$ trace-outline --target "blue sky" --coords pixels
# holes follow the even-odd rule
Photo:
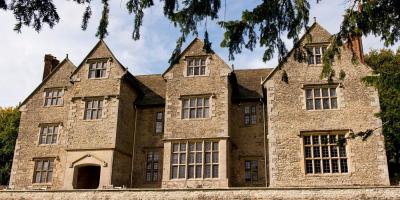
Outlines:
[[[24,28],[20,35],[12,30],[15,22],[12,13],[0,11],[0,23],[2,27],[0,31],[0,106],[15,106],[30,94],[42,80],[44,54],[51,53],[61,61],[68,54],[74,64],[78,65],[99,39],[95,35],[101,10],[99,1],[93,1],[93,14],[87,31],[82,31],[80,28],[84,6],[80,6],[71,1],[59,0],[56,3],[61,20],[52,30],[45,26],[39,34],[30,28]],[[134,42],[131,37],[133,23],[133,16],[128,15],[125,5],[126,0],[110,1],[110,16],[109,35],[105,40],[115,55],[134,75],[145,74],[163,73],[168,66],[168,61],[180,32],[162,15],[162,6],[159,1],[155,0],[156,6],[146,10],[140,40]],[[258,47],[252,52],[246,50],[241,54],[236,56],[234,61],[228,61],[228,49],[220,48],[219,44],[223,37],[223,31],[216,23],[209,20],[207,26],[213,48],[229,65],[234,64],[235,68],[250,68],[273,67],[277,64],[276,58],[266,63],[262,62],[263,48]],[[333,34],[338,31],[344,10],[348,5],[348,0],[324,0],[320,3],[312,5],[310,16],[312,22],[312,17],[316,17],[318,22]],[[261,1],[259,0],[227,0],[226,15],[226,20],[240,19],[241,10],[251,9]],[[364,51],[368,52],[371,48],[378,49],[383,47],[383,42],[373,36],[363,38]],[[205,23],[201,23],[198,36],[203,37]],[[224,4],[222,4],[220,19],[223,19]],[[291,41],[287,40],[287,47],[292,47]],[[400,44],[396,44],[392,49],[397,49]],[[188,44],[194,36],[187,40]]]

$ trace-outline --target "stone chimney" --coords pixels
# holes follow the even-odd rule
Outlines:
[[[59,63],[59,59],[58,61],[57,58],[50,54],[45,54],[44,59],[44,65],[43,76],[42,80],[44,80],[55,68]]]

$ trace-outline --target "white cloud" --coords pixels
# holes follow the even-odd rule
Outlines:
[[[55,1],[61,18],[60,23],[51,30],[46,26],[39,34],[29,28],[24,28],[21,35],[12,30],[15,22],[11,12],[0,11],[0,23],[2,27],[0,31],[0,57],[0,106],[9,106],[16,105],[24,99],[40,83],[42,76],[44,54],[50,53],[56,56],[61,60],[68,53],[71,60],[78,65],[98,40],[95,35],[101,13],[101,8],[98,2],[94,2],[93,15],[89,23],[88,30],[83,32],[80,28],[84,8],[71,1]],[[168,61],[179,34],[178,29],[163,16],[162,5],[155,0],[156,6],[146,10],[140,40],[135,42],[131,38],[133,27],[133,16],[129,15],[125,7],[125,1],[110,1],[110,16],[109,35],[105,40],[118,59],[134,74],[162,73],[168,66]],[[215,50],[229,65],[234,64],[236,68],[255,68],[276,66],[277,62],[276,58],[266,63],[261,60],[265,49],[258,47],[252,52],[245,50],[239,55],[235,55],[235,61],[228,61],[228,50],[219,47],[223,36],[223,30],[214,22],[209,21],[207,28]],[[330,32],[334,33],[338,31],[342,17],[343,11],[347,6],[345,1],[323,1],[319,4],[314,5],[310,13],[311,21],[313,16]],[[227,20],[239,19],[242,9],[251,9],[261,1],[257,0],[248,0],[244,1],[232,0],[227,2],[226,15]],[[367,37],[364,41],[364,50],[367,51],[371,48],[381,48],[383,43],[374,37]],[[224,18],[224,0],[220,13],[220,20]],[[203,37],[204,23],[199,28],[200,37]],[[187,45],[193,37],[187,39]],[[287,46],[292,46],[289,40]],[[391,48],[396,49],[398,44]]]

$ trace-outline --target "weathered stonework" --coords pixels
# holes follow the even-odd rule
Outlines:
[[[289,199],[298,191],[287,189],[287,195],[279,194],[279,190],[227,190],[228,187],[310,187],[333,186],[384,186],[389,184],[383,137],[379,128],[383,123],[373,115],[380,110],[377,90],[363,84],[359,79],[371,73],[371,69],[363,64],[353,65],[350,49],[343,49],[341,59],[336,59],[332,66],[336,72],[345,71],[346,76],[343,80],[333,77],[332,82],[336,85],[337,109],[307,111],[305,88],[310,85],[328,85],[328,80],[319,78],[323,66],[304,63],[293,60],[293,50],[281,69],[232,70],[218,55],[203,51],[203,42],[197,38],[182,52],[179,60],[162,74],[133,76],[115,57],[104,42],[100,41],[77,68],[67,59],[58,64],[57,60],[46,60],[45,77],[43,82],[19,107],[22,112],[20,130],[16,146],[10,184],[12,189],[32,189],[45,187],[49,189],[114,188],[178,188],[205,189],[176,191],[170,190],[143,190],[139,192],[121,190],[120,199],[129,196],[136,198],[145,197],[151,199],[172,195],[179,198],[211,199],[226,199],[228,193],[234,192],[234,198],[262,198],[266,197]],[[303,134],[318,131],[340,131],[344,133],[363,131],[378,128],[366,142],[356,138],[347,143],[348,172],[336,173],[306,174]],[[201,161],[203,177],[189,178],[189,170],[184,169],[184,177],[173,177],[173,145],[179,143],[188,144],[202,141]],[[184,119],[182,100],[189,97],[209,97],[209,115],[205,117]],[[50,158],[54,160],[53,175],[51,182],[38,184],[33,182],[34,164],[36,158]],[[40,124],[59,123],[58,140],[54,145],[38,145]],[[301,45],[314,45],[325,44],[331,35],[315,23],[310,30],[312,41],[301,39]],[[62,88],[62,105],[44,107],[44,90],[50,88]],[[193,58],[205,58],[205,75],[188,76],[188,60]],[[100,119],[85,119],[89,99],[103,100]],[[348,197],[359,197],[365,193],[370,198],[376,197],[367,189],[339,189],[332,191],[325,188],[324,192],[335,194],[356,192]],[[89,78],[89,65],[100,61],[106,63],[103,76]],[[212,178],[205,176],[206,153],[210,155],[210,164],[217,175]],[[69,194],[63,192],[59,193],[37,193],[37,198],[46,198],[50,196],[64,200]],[[156,113],[163,113],[162,133],[156,133]],[[99,197],[87,190],[86,197],[106,198],[114,191],[102,191]],[[300,190],[313,198],[328,197],[311,190]],[[14,196],[0,192],[0,198],[23,198],[24,193],[20,192]],[[251,108],[252,123],[245,123],[245,109]],[[218,145],[207,153],[204,145],[210,141]],[[155,165],[148,161],[154,151],[159,157]],[[148,173],[156,171],[158,177],[150,181],[146,178]],[[189,167],[189,153],[187,149],[182,162]],[[288,73],[288,84],[281,80],[283,69]],[[81,193],[70,198],[82,198]],[[48,54],[45,59],[54,59]],[[211,192],[210,188],[221,188]],[[253,163],[250,168],[245,163]],[[383,191],[393,191],[389,188]]]

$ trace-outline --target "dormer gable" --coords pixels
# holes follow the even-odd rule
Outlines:
[[[117,78],[121,78],[125,74],[127,70],[116,58],[110,49],[107,45],[104,40],[99,40],[97,43],[83,60],[75,71],[71,76],[71,82],[79,81],[83,78],[88,79],[98,79]],[[111,71],[111,68],[116,69]],[[81,69],[85,68],[85,70]]]
[[[68,85],[69,81],[69,76],[74,72],[76,68],[74,64],[67,57],[63,60],[56,66],[53,69],[34,90],[20,105],[19,107],[22,112],[25,108],[26,110],[26,105],[30,100],[32,97],[36,95],[43,96],[42,92],[44,92],[44,91],[52,88],[56,88],[61,89],[63,92]],[[38,103],[44,105],[43,101],[42,101]]]
[[[207,52],[204,48],[204,42],[200,38],[196,37],[182,52],[179,56],[178,62],[170,66],[162,75],[166,79],[170,79],[176,75],[187,77],[206,76],[210,76],[210,73],[215,72],[221,75],[228,75],[232,70],[218,55],[213,52]],[[213,69],[209,68],[213,66]],[[214,68],[218,67],[219,69]],[[219,63],[216,65],[214,64]]]

